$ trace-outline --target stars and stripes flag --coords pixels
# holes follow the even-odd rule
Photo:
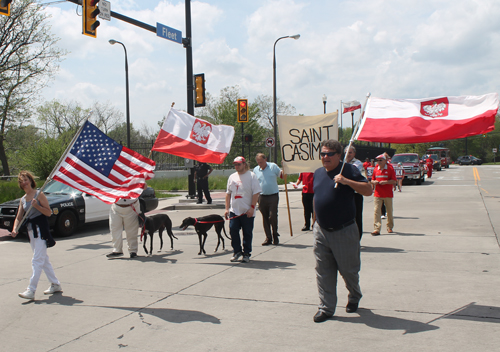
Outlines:
[[[146,180],[154,177],[155,162],[130,149],[126,148],[107,136],[88,120],[82,127],[79,134],[71,148],[63,158],[54,171],[51,178],[88,194],[92,195],[109,204],[115,203],[119,199],[135,199],[140,196],[144,188]]]
[[[489,132],[494,129],[495,118],[499,105],[499,98],[497,93],[492,93],[480,96],[454,96],[417,99],[388,99],[369,97],[361,124],[353,139],[374,142],[407,144],[433,142],[462,138]]]
[[[234,135],[234,127],[225,125],[214,125],[204,120],[195,117],[187,113],[172,108],[167,116],[154,144],[152,150],[170,154],[201,162],[210,163],[222,164],[230,151]]]
[[[358,101],[354,100],[354,101],[347,102],[343,102],[343,104],[344,108],[343,113],[351,112],[356,110],[361,109],[361,103]]]

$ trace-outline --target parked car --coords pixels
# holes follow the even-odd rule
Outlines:
[[[422,160],[424,164],[429,156],[433,159],[433,170],[440,171],[441,171],[442,168],[441,159],[438,155],[434,154],[429,154],[431,155],[426,155],[422,156]]]
[[[52,214],[49,218],[49,224],[56,234],[63,236],[68,236],[72,234],[78,226],[108,219],[111,205],[103,202],[97,198],[56,181],[53,180],[48,182],[43,191],[49,202]],[[0,227],[12,231],[20,200],[21,199],[17,199],[0,204]],[[158,204],[158,199],[153,188],[149,187],[143,191],[139,199],[140,205],[140,209],[144,212],[148,212],[157,208]]]
[[[414,153],[404,153],[400,154],[396,154],[392,157],[391,162],[393,165],[397,165],[400,161],[402,163],[405,174],[405,179],[411,180],[415,180],[417,185],[422,184],[425,180],[425,172],[423,164],[420,160],[418,154]]]
[[[469,155],[470,156],[461,156],[456,159],[456,163],[457,163],[460,165],[480,165],[484,162],[482,160],[473,156]]]

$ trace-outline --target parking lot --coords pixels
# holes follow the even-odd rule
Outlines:
[[[179,205],[179,198],[164,200],[157,211],[169,214],[174,226],[174,249],[170,251],[168,239],[160,253],[157,234],[154,240],[154,256],[146,257],[141,244],[138,258],[105,258],[111,247],[109,230],[105,222],[80,229],[74,236],[56,239],[58,244],[49,250],[51,261],[63,286],[64,293],[45,297],[42,292],[49,284],[42,274],[35,302],[27,302],[16,296],[26,288],[31,272],[31,248],[25,239],[0,238],[0,299],[0,348],[5,351],[234,351],[307,351],[311,350],[358,351],[495,351],[500,344],[500,295],[500,251],[498,237],[500,230],[500,166],[453,166],[436,173],[421,185],[404,185],[402,193],[396,192],[394,201],[395,233],[388,235],[383,226],[381,236],[373,237],[373,197],[365,197],[360,280],[363,296],[357,314],[346,314],[347,292],[340,277],[338,286],[339,300],[335,318],[318,325],[311,320],[317,309],[318,297],[315,279],[312,232],[301,232],[303,221],[300,191],[288,192],[293,236],[290,235],[285,193],[280,193],[279,224],[281,242],[279,246],[261,246],[265,236],[258,213],[255,224],[252,259],[250,263],[231,263],[230,241],[226,238],[226,248],[215,253],[216,233],[211,229],[205,247],[207,255],[198,255],[198,239],[192,227],[182,232],[178,227],[184,217],[223,213],[224,209]],[[224,193],[214,193],[214,203],[222,204]]]

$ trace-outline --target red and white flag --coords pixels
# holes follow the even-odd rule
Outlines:
[[[351,112],[361,108],[361,103],[355,100],[354,101],[346,102],[343,103],[344,107],[343,113]]]
[[[354,139],[363,141],[404,144],[434,142],[461,138],[489,132],[494,130],[495,117],[499,106],[499,98],[497,93],[492,93],[480,96],[470,96],[442,97],[422,99],[410,99],[398,100],[369,97],[363,119]]]
[[[87,121],[82,128],[72,147],[62,160],[59,166],[55,169],[51,178],[81,191],[92,195],[109,204],[114,204],[119,198],[130,199],[136,199],[141,195],[146,180],[154,177],[155,162],[130,149],[126,148],[107,136],[95,126]]]
[[[154,144],[152,150],[170,154],[202,162],[219,164],[223,163],[230,150],[234,135],[234,127],[225,125],[213,125],[206,121],[195,117],[185,112],[179,111],[172,108],[167,116]]]

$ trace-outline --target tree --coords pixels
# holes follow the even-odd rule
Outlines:
[[[34,0],[17,0],[11,6],[11,16],[1,16],[0,21],[0,158],[4,174],[10,175],[9,166],[4,143],[10,129],[21,125],[20,121],[28,121],[33,103],[36,99],[41,89],[45,87],[58,68],[58,64],[65,53],[56,47],[58,39],[50,33],[47,21],[48,15],[41,10],[42,6]]]
[[[77,102],[64,103],[56,100],[49,101],[51,102],[46,102],[37,108],[37,119],[42,129],[47,137],[55,138],[66,132],[76,133],[79,128],[87,118],[91,110],[88,108],[84,108]]]
[[[258,107],[257,117],[260,123],[267,128],[274,129],[274,118],[273,97],[265,95],[260,95],[255,99],[255,103]],[[278,115],[287,115],[291,116],[296,114],[296,110],[293,106],[282,101],[278,97],[276,103],[277,107],[276,110]]]

